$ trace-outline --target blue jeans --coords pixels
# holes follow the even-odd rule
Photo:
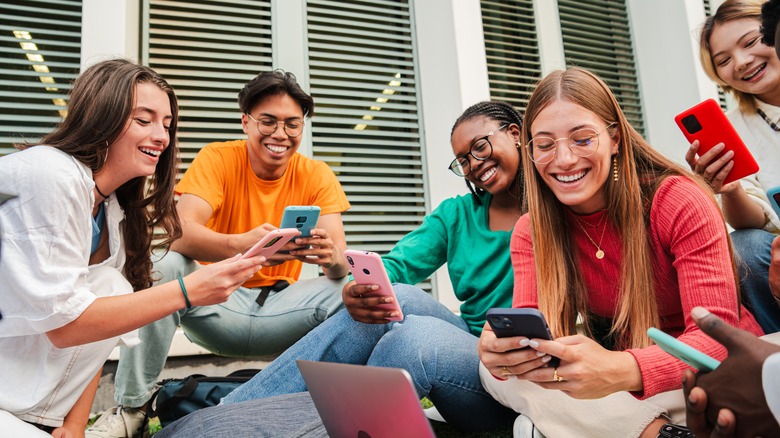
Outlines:
[[[234,357],[270,357],[281,353],[343,307],[340,291],[347,279],[331,280],[325,277],[298,281],[280,292],[272,292],[261,307],[255,302],[260,289],[238,288],[225,303],[181,310],[141,328],[139,332],[142,343],[132,348],[122,346],[115,380],[116,386],[115,400],[122,405],[132,407],[142,406],[149,399],[165,363],[176,329],[180,325],[190,340],[215,354]],[[153,269],[162,275],[160,282],[169,281],[192,272],[200,266],[194,261],[175,252],[170,252],[155,264]]]
[[[731,237],[735,252],[740,260],[739,267],[740,285],[745,304],[754,316],[766,334],[780,331],[780,307],[771,292],[769,285],[768,275],[771,258],[771,245],[775,235],[764,230],[758,229],[744,229],[732,232]]]
[[[487,430],[511,424],[517,414],[495,401],[482,387],[479,376],[479,359],[477,353],[477,337],[470,333],[465,322],[423,291],[413,286],[395,284],[394,289],[405,316],[404,321],[384,324],[366,324],[354,321],[346,310],[342,310],[305,336],[256,376],[224,398],[222,403],[227,404],[305,391],[306,387],[295,361],[299,359],[400,368],[407,370],[411,376],[419,396],[429,398],[447,422],[464,431]]]

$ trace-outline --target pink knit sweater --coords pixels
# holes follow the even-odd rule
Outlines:
[[[689,315],[694,306],[703,306],[727,322],[758,335],[764,334],[753,317],[744,307],[738,307],[735,284],[727,246],[727,235],[723,220],[716,206],[696,184],[684,177],[668,177],[655,194],[651,211],[649,233],[654,256],[655,285],[660,316],[660,329],[719,360],[726,357],[726,349],[699,330]],[[612,318],[617,312],[622,246],[618,231],[614,224],[607,221],[607,229],[592,227],[604,223],[603,211],[587,216],[578,216],[591,238],[598,244],[603,231],[604,236],[600,246],[606,255],[599,261],[595,256],[596,248],[575,221],[574,213],[568,213],[569,226],[578,253],[576,259],[589,293],[588,311],[602,317]],[[530,230],[530,216],[526,215],[520,218],[514,230],[511,242],[511,255],[515,273],[513,307],[538,307],[537,292],[537,279]],[[640,368],[644,391],[635,395],[640,398],[646,398],[662,392],[680,388],[683,370],[690,367],[654,346],[628,350],[635,358]]]

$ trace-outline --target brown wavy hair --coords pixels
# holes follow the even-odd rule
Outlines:
[[[692,180],[717,204],[709,186],[701,179],[653,149],[629,123],[614,95],[606,83],[588,70],[576,67],[561,71],[554,71],[540,81],[529,100],[522,128],[523,150],[527,151],[533,122],[542,110],[557,100],[565,100],[593,112],[607,123],[615,123],[607,132],[618,141],[617,166],[618,182],[608,177],[605,184],[608,217],[618,228],[622,241],[622,252],[619,305],[609,333],[619,348],[639,348],[651,345],[646,328],[659,326],[659,319],[653,272],[653,255],[647,230],[653,196],[665,178],[672,175],[682,175]],[[567,220],[566,208],[542,179],[526,152],[522,157],[525,174],[526,195],[530,213],[531,233],[536,264],[539,309],[546,317],[555,337],[575,334],[577,316],[582,314],[586,334],[594,335],[589,325],[586,287],[577,266],[572,234]],[[739,288],[731,244],[729,240],[735,284]]]
[[[151,252],[159,247],[164,247],[181,236],[181,226],[175,207],[173,189],[178,161],[176,136],[178,117],[178,103],[173,88],[160,75],[150,68],[124,59],[114,59],[101,62],[85,69],[74,82],[69,98],[67,116],[53,131],[42,139],[40,144],[49,145],[67,153],[86,165],[95,173],[101,170],[107,157],[109,146],[124,134],[133,107],[136,85],[143,83],[154,84],[167,94],[173,118],[169,127],[170,141],[160,157],[153,176],[134,178],[119,187],[115,192],[117,199],[125,214],[123,237],[126,253],[124,275],[136,291],[150,287],[152,283],[151,273],[152,269]],[[164,238],[152,247],[153,229],[159,226],[164,232]]]

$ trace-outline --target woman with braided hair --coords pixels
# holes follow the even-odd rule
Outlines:
[[[392,301],[389,297],[372,296],[372,286],[348,283],[341,293],[346,307],[301,339],[250,381],[225,398],[221,406],[194,413],[162,430],[164,436],[233,436],[237,428],[250,426],[255,436],[266,427],[276,435],[304,431],[308,437],[318,428],[324,435],[324,429],[307,393],[294,395],[307,389],[296,364],[296,359],[371,365],[406,369],[411,375],[419,396],[429,398],[446,421],[463,431],[482,431],[511,425],[517,414],[501,405],[485,392],[480,382],[477,343],[488,308],[511,306],[513,283],[509,244],[512,228],[523,213],[524,194],[519,145],[522,118],[509,104],[489,101],[472,105],[455,122],[450,136],[455,157],[448,168],[465,179],[471,194],[444,200],[423,222],[421,226],[404,237],[382,259],[405,317],[401,322],[387,322],[395,314],[375,307]],[[446,263],[456,296],[462,301],[459,316],[413,285],[424,280]],[[274,412],[289,412],[297,420],[288,422],[278,416],[247,415],[247,411],[268,412],[266,407],[273,407]],[[255,400],[284,394],[292,395],[264,400]],[[233,414],[241,421],[230,421]],[[294,430],[283,430],[289,423]]]

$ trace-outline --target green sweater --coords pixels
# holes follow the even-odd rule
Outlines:
[[[463,195],[443,201],[436,210],[426,217],[420,227],[403,237],[390,252],[382,257],[390,281],[414,285],[426,279],[441,266],[446,263],[456,297],[461,300],[460,315],[468,325],[472,333],[478,336],[482,331],[487,310],[493,307],[511,308],[513,289],[513,272],[509,249],[511,232],[489,230],[488,211],[491,195],[487,193],[482,199],[483,205],[475,204],[472,195]]]

